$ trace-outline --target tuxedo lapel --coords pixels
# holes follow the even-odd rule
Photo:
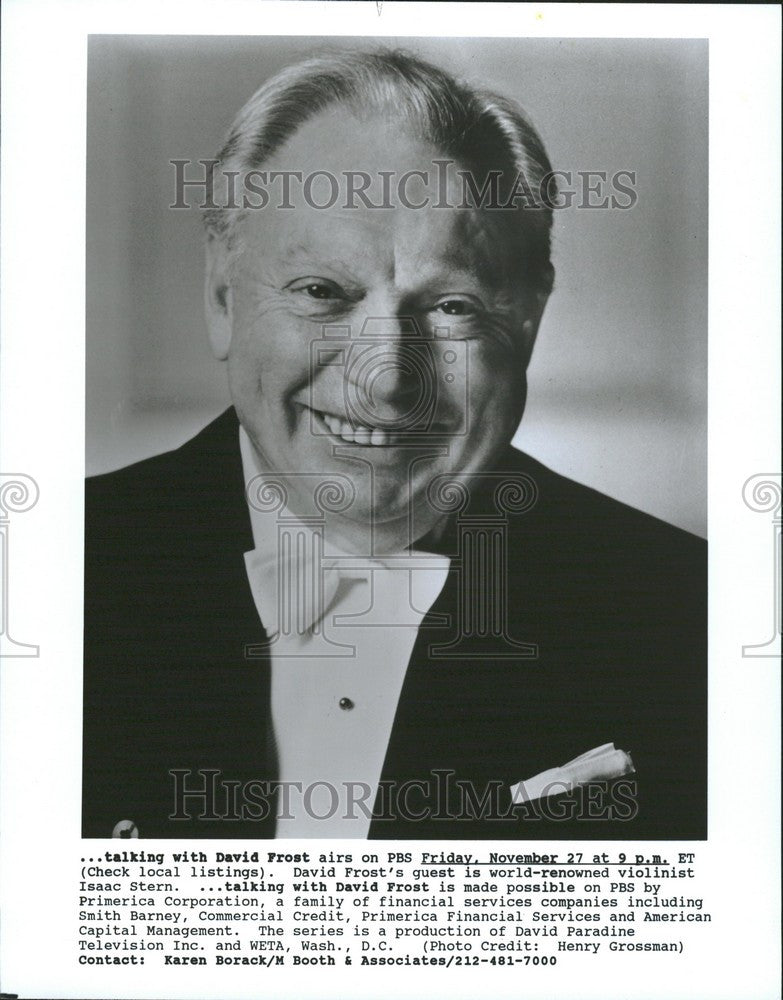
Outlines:
[[[536,714],[545,707],[531,693],[541,694],[537,648],[529,639],[535,631],[525,610],[531,605],[529,574],[515,581],[513,599],[507,594],[513,578],[507,560],[520,557],[519,543],[504,539],[503,562],[505,600],[511,600],[513,613],[500,629],[485,619],[465,627],[466,587],[476,587],[468,596],[477,610],[496,578],[492,571],[479,573],[470,563],[478,541],[488,542],[497,528],[497,511],[492,502],[497,482],[473,492],[469,531],[464,531],[453,517],[437,541],[426,546],[452,558],[447,583],[420,629],[403,686],[382,777],[392,790],[409,788],[410,813],[424,810],[425,799],[431,817],[425,820],[406,815],[405,802],[377,800],[372,837],[492,837],[493,825],[470,819],[467,801],[479,802],[487,795],[486,808],[497,814],[507,812],[510,802],[509,788],[518,767],[533,766],[539,752],[555,749],[535,735]],[[440,628],[431,623],[443,615],[450,624]],[[428,789],[427,795],[413,785],[422,781]]]

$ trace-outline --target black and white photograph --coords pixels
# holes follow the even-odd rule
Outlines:
[[[780,958],[780,537],[780,8],[770,5],[411,3],[394,0],[68,0],[9,0],[2,6],[2,174],[0,178],[0,999],[392,1000],[396,997],[669,1000],[775,1000]]]
[[[222,39],[91,37],[88,68],[87,463],[101,472],[87,479],[85,530],[84,836],[107,837],[121,824],[143,837],[577,838],[685,839],[706,837],[706,432],[707,46],[703,40],[557,41],[470,39]],[[535,423],[529,446],[524,413],[528,396]],[[588,66],[594,87],[580,94],[577,83]]]

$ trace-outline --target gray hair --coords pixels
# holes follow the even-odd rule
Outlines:
[[[217,171],[246,173],[262,166],[305,122],[338,103],[364,115],[369,111],[391,112],[413,135],[428,141],[483,179],[492,171],[502,175],[505,185],[521,176],[530,192],[553,189],[552,169],[541,138],[521,108],[513,102],[491,92],[473,89],[435,66],[400,50],[378,50],[370,52],[345,52],[313,58],[288,67],[265,82],[239,112],[218,155]],[[515,206],[513,211],[494,214],[514,217],[513,234],[530,288],[550,291],[554,274],[550,262],[552,217],[551,194],[537,197],[534,205]],[[245,211],[214,207],[204,212],[206,230],[232,246],[237,223]]]

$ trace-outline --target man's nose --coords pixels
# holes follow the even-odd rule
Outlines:
[[[352,337],[344,374],[357,418],[364,412],[368,422],[379,422],[391,426],[410,427],[419,422],[429,411],[435,385],[435,375],[431,346],[423,336],[415,317],[407,315],[386,317],[371,317],[366,320],[358,337]]]

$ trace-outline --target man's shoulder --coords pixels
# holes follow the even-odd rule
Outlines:
[[[189,557],[196,551],[213,551],[223,545],[241,545],[247,538],[247,513],[238,437],[238,422],[233,408],[226,411],[177,449],[149,458],[117,470],[88,478],[85,487],[85,543],[87,564],[116,570],[116,564],[142,566],[146,571],[187,550]]]
[[[109,500],[113,497],[123,497],[130,493],[147,494],[154,483],[162,493],[170,492],[190,481],[207,481],[208,477],[220,472],[228,464],[236,464],[238,460],[238,422],[234,409],[230,407],[177,448],[152,456],[115,470],[87,477],[85,484],[88,501],[92,498]]]
[[[658,629],[658,623],[674,632],[677,620],[688,630],[703,626],[706,615],[707,575],[707,544],[702,538],[557,473],[531,457],[515,450],[508,450],[505,469],[528,477],[533,500],[523,513],[508,517],[508,559],[511,593],[537,607],[558,607],[592,622],[592,626],[610,632],[620,620],[627,628]]]
[[[502,458],[502,471],[525,476],[533,498],[524,517],[528,530],[535,528],[546,534],[553,532],[572,543],[577,540],[599,547],[622,545],[626,549],[632,550],[638,546],[653,551],[656,547],[688,553],[697,558],[706,555],[706,541],[695,534],[556,472],[526,453],[510,447]]]

